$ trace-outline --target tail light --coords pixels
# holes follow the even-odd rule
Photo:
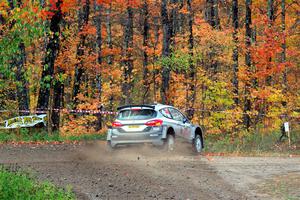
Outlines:
[[[118,128],[123,126],[124,125],[119,122],[114,121],[112,124],[112,127],[117,128]]]
[[[163,122],[163,121],[159,119],[154,119],[156,120],[152,120],[145,123],[145,125],[152,127],[155,126],[161,126]]]

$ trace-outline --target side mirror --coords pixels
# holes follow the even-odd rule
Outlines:
[[[184,124],[188,122],[189,120],[186,118],[184,118],[183,121]]]

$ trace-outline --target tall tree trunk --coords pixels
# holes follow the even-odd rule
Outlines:
[[[247,70],[250,74],[251,68],[251,54],[250,50],[251,44],[252,32],[251,23],[252,25],[251,8],[251,0],[245,0],[246,9],[245,26],[246,31],[245,34],[245,43],[246,49],[245,58],[245,62],[247,69]],[[243,118],[244,125],[247,130],[250,128],[250,116],[248,112],[250,112],[251,108],[250,93],[250,86],[251,88],[250,80],[246,80],[244,92],[245,97],[244,106],[244,114]]]
[[[237,106],[239,103],[239,96],[238,98],[239,92],[239,88],[238,73],[239,69],[238,62],[239,57],[238,50],[238,35],[237,37],[239,24],[238,21],[239,21],[238,16],[238,0],[233,0],[232,5],[232,14],[233,32],[233,40],[234,44],[233,55],[233,77],[232,81],[233,89],[234,101]]]
[[[274,21],[275,19],[274,12],[274,0],[268,0],[268,18],[270,26]]]
[[[64,84],[59,80],[55,80],[54,84],[52,81],[53,87],[53,97],[49,97],[52,98],[53,98],[52,103],[54,105],[49,105],[51,106],[55,109],[60,109],[62,106],[64,91]],[[59,110],[55,110],[51,112],[52,126],[52,131],[57,131],[59,130],[60,118],[60,112]],[[58,65],[55,72],[55,74],[63,74],[64,72]]]
[[[185,14],[181,12],[178,14],[178,31],[180,34],[184,34],[184,30],[185,18]],[[184,6],[185,1],[183,0],[179,0],[180,5],[179,9],[181,10],[185,7]]]
[[[213,13],[214,19],[213,17],[214,23],[214,27],[215,29],[219,29],[221,28],[220,25],[219,10],[218,8],[219,0],[213,0],[213,9],[214,15]]]
[[[133,10],[131,7],[127,7],[127,18],[126,23],[124,27],[124,40],[123,51],[125,60],[123,63],[124,66],[123,77],[124,78],[122,86],[122,95],[123,93],[122,99],[122,103],[124,104],[128,104],[132,103],[132,95],[133,83],[132,78],[133,62],[132,58],[133,42]]]
[[[188,17],[189,40],[188,39],[189,47],[188,45],[189,51],[189,76],[188,96],[188,98],[186,99],[188,106],[188,113],[187,111],[188,116],[190,119],[193,118],[194,114],[194,108],[196,96],[196,89],[195,85],[196,71],[195,65],[193,61],[194,54],[193,52],[194,48],[194,44],[193,25],[193,15],[192,4],[192,0],[187,0],[187,5],[188,13],[187,17]]]
[[[206,0],[206,21],[210,24],[213,29],[220,29],[220,22],[218,8],[218,0]],[[207,66],[208,70],[212,71],[212,77],[211,77],[215,82],[217,78],[215,76],[217,72],[218,68],[218,60],[216,59],[217,53],[216,55],[216,50],[214,46],[211,46],[210,49],[211,49],[208,53],[208,57],[209,61],[206,66]]]
[[[163,59],[165,57],[169,57],[170,55],[170,46],[171,34],[172,30],[170,27],[170,23],[168,15],[167,4],[168,6],[168,0],[162,0],[161,5],[161,10],[163,38],[162,55]],[[162,83],[160,92],[161,94],[161,99],[163,104],[167,104],[169,102],[168,97],[169,84],[170,76],[170,67],[166,64],[165,63],[162,67]]]
[[[81,58],[84,54],[84,52],[86,36],[85,34],[81,34],[80,36],[80,40],[77,48],[77,52],[76,55],[79,62],[80,63],[75,66],[75,76],[73,90],[73,98],[76,104],[78,103],[77,96],[78,95],[80,91],[80,87],[84,74],[85,71],[84,68]],[[85,0],[85,1],[81,11],[81,8],[78,12],[78,31],[79,33],[84,30],[83,29],[88,23],[90,11],[90,0]]]
[[[101,13],[102,11],[102,7],[95,2],[95,17],[96,33],[96,37],[97,55],[97,62],[99,66],[102,64],[102,27],[102,17]],[[98,70],[96,75],[98,91],[98,99],[101,100],[102,88],[102,79],[101,75],[100,70]]]
[[[285,13],[286,11],[285,0],[281,0],[281,26],[283,37],[282,48],[281,59],[281,63],[285,63],[286,61],[286,43],[285,28],[286,30],[285,15],[286,15]],[[287,76],[287,68],[285,67],[283,74],[283,84],[284,92],[286,93],[288,87]]]
[[[111,13],[112,5],[111,2],[109,8],[106,9],[106,23],[107,41],[108,48],[112,50],[113,46],[112,41],[111,21]],[[111,111],[113,108],[114,95],[110,94],[109,101],[109,105],[108,107]],[[111,55],[109,55],[107,59],[107,62],[108,66],[112,66],[113,64],[113,56]],[[109,86],[111,90],[113,87],[113,79],[111,76],[109,79]]]
[[[56,4],[56,6],[57,10],[51,12],[55,13],[54,14],[51,18],[50,24],[50,28],[49,41],[46,47],[46,53],[45,58],[43,64],[43,68],[42,75],[40,83],[40,89],[37,108],[42,109],[47,109],[48,107],[49,100],[50,94],[50,87],[52,84],[53,77],[54,71],[54,66],[56,58],[58,53],[59,47],[59,42],[60,28],[59,26],[62,19],[61,5],[62,1],[63,0],[58,0]]]
[[[149,94],[150,88],[149,75],[148,62],[148,55],[147,50],[148,46],[149,32],[150,27],[149,26],[149,17],[148,4],[147,0],[144,0],[143,9],[142,7],[143,13],[143,88],[144,92],[143,97],[143,103],[147,102],[150,103]]]
[[[274,0],[268,0],[268,18],[269,28],[272,29],[275,17],[274,14]],[[266,84],[270,86],[272,83],[272,76],[270,75],[268,75],[266,79]],[[269,59],[269,66],[268,64],[267,68],[268,73],[271,69],[270,67],[272,60],[271,56]]]
[[[170,45],[172,47],[170,48],[175,47],[175,42],[176,42],[174,37],[176,34],[178,30],[178,10],[177,6],[178,0],[170,0],[170,8],[171,6],[169,17],[170,15],[169,21],[170,37]]]
[[[19,58],[16,64],[17,64],[16,79],[18,81],[17,84],[17,92],[18,104],[19,110],[29,110],[29,98],[28,81],[26,80],[25,73],[26,54],[25,50],[25,46],[23,42],[22,41],[19,45],[19,51],[20,51],[18,56]],[[24,112],[20,112],[20,116],[22,114],[24,114]]]
[[[102,23],[102,17],[101,13],[102,11],[102,7],[95,2],[95,20],[97,39],[96,37],[97,49],[98,56],[97,61],[99,66],[99,68],[102,63],[102,31],[101,27]],[[97,71],[96,77],[98,90],[98,98],[101,103],[102,91],[102,77],[100,71]],[[101,129],[102,127],[102,116],[99,112],[96,116],[97,116],[96,126],[95,128],[97,131]]]
[[[158,87],[156,79],[157,74],[159,74],[159,71],[156,69],[154,69],[155,62],[157,62],[158,58],[160,57],[156,55],[158,54],[155,54],[153,60],[153,72],[152,76],[153,86],[153,102],[156,102],[157,90]],[[159,43],[160,27],[160,22],[159,24],[160,19],[159,16],[155,16],[154,19],[154,35],[155,39],[154,46],[154,52],[156,52]]]
[[[29,84],[25,76],[26,69],[25,68],[26,60],[26,56],[25,45],[23,41],[21,41],[19,45],[19,52],[17,56],[18,56],[16,63],[17,67],[16,75],[17,85],[17,94],[18,104],[19,110],[29,110],[29,93],[28,86]],[[21,0],[18,0],[16,3],[18,8],[19,8],[23,5],[22,4]],[[24,112],[20,112],[20,116],[22,114],[24,114]]]
[[[4,25],[5,24],[5,20],[3,15],[4,14],[0,13],[0,27],[1,27],[0,32],[0,36],[4,35],[3,34],[3,31],[1,26]]]
[[[216,29],[220,29],[220,22],[218,8],[218,4],[219,0],[206,0],[206,20],[212,27]]]

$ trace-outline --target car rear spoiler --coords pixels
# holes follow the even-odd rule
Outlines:
[[[131,105],[121,106],[117,108],[117,111],[119,111],[126,108],[139,107],[144,108],[142,107],[147,108],[155,109],[155,106],[153,105],[146,105],[140,104],[142,105]]]

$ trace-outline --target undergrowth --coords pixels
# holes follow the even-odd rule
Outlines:
[[[105,133],[84,134],[73,136],[72,135],[68,136],[62,136],[57,132],[51,133],[53,134],[48,134],[46,130],[42,129],[38,130],[32,130],[24,128],[20,128],[22,129],[2,130],[0,133],[0,143],[14,142],[18,142],[22,141],[27,142],[42,142],[46,141],[50,142],[59,141],[57,142],[72,141],[88,140],[105,139],[106,137]]]
[[[205,136],[205,152],[214,152],[237,153],[246,153],[251,154],[270,153],[274,154],[279,153],[277,154],[288,153],[295,153],[300,154],[300,129],[296,129],[298,130],[291,131],[291,145],[289,146],[287,137],[283,141],[279,141],[281,133],[277,131],[265,133],[243,132],[236,134],[209,134]]]
[[[288,145],[288,140],[286,139],[283,141],[279,142],[279,140],[281,133],[278,131],[259,133],[242,131],[238,133],[232,134],[229,133],[225,134],[205,134],[204,139],[205,147],[204,151],[206,152],[221,153],[244,153],[248,155],[252,154],[256,155],[262,153],[270,153],[274,154],[291,153],[300,154],[300,128],[291,131],[291,146]],[[7,131],[0,131],[0,143],[17,142],[55,142],[74,141],[97,140],[105,140],[106,136],[105,132],[101,133],[87,134],[76,135],[62,136],[57,132],[50,134],[49,135],[45,129],[38,130],[34,129],[33,130],[22,128],[24,129],[14,129]]]
[[[39,182],[25,173],[19,172],[10,172],[4,169],[5,168],[0,168],[0,199],[4,199],[27,200],[70,200],[75,199],[75,195],[71,192],[71,188],[63,189],[57,187],[51,183],[47,182]]]

